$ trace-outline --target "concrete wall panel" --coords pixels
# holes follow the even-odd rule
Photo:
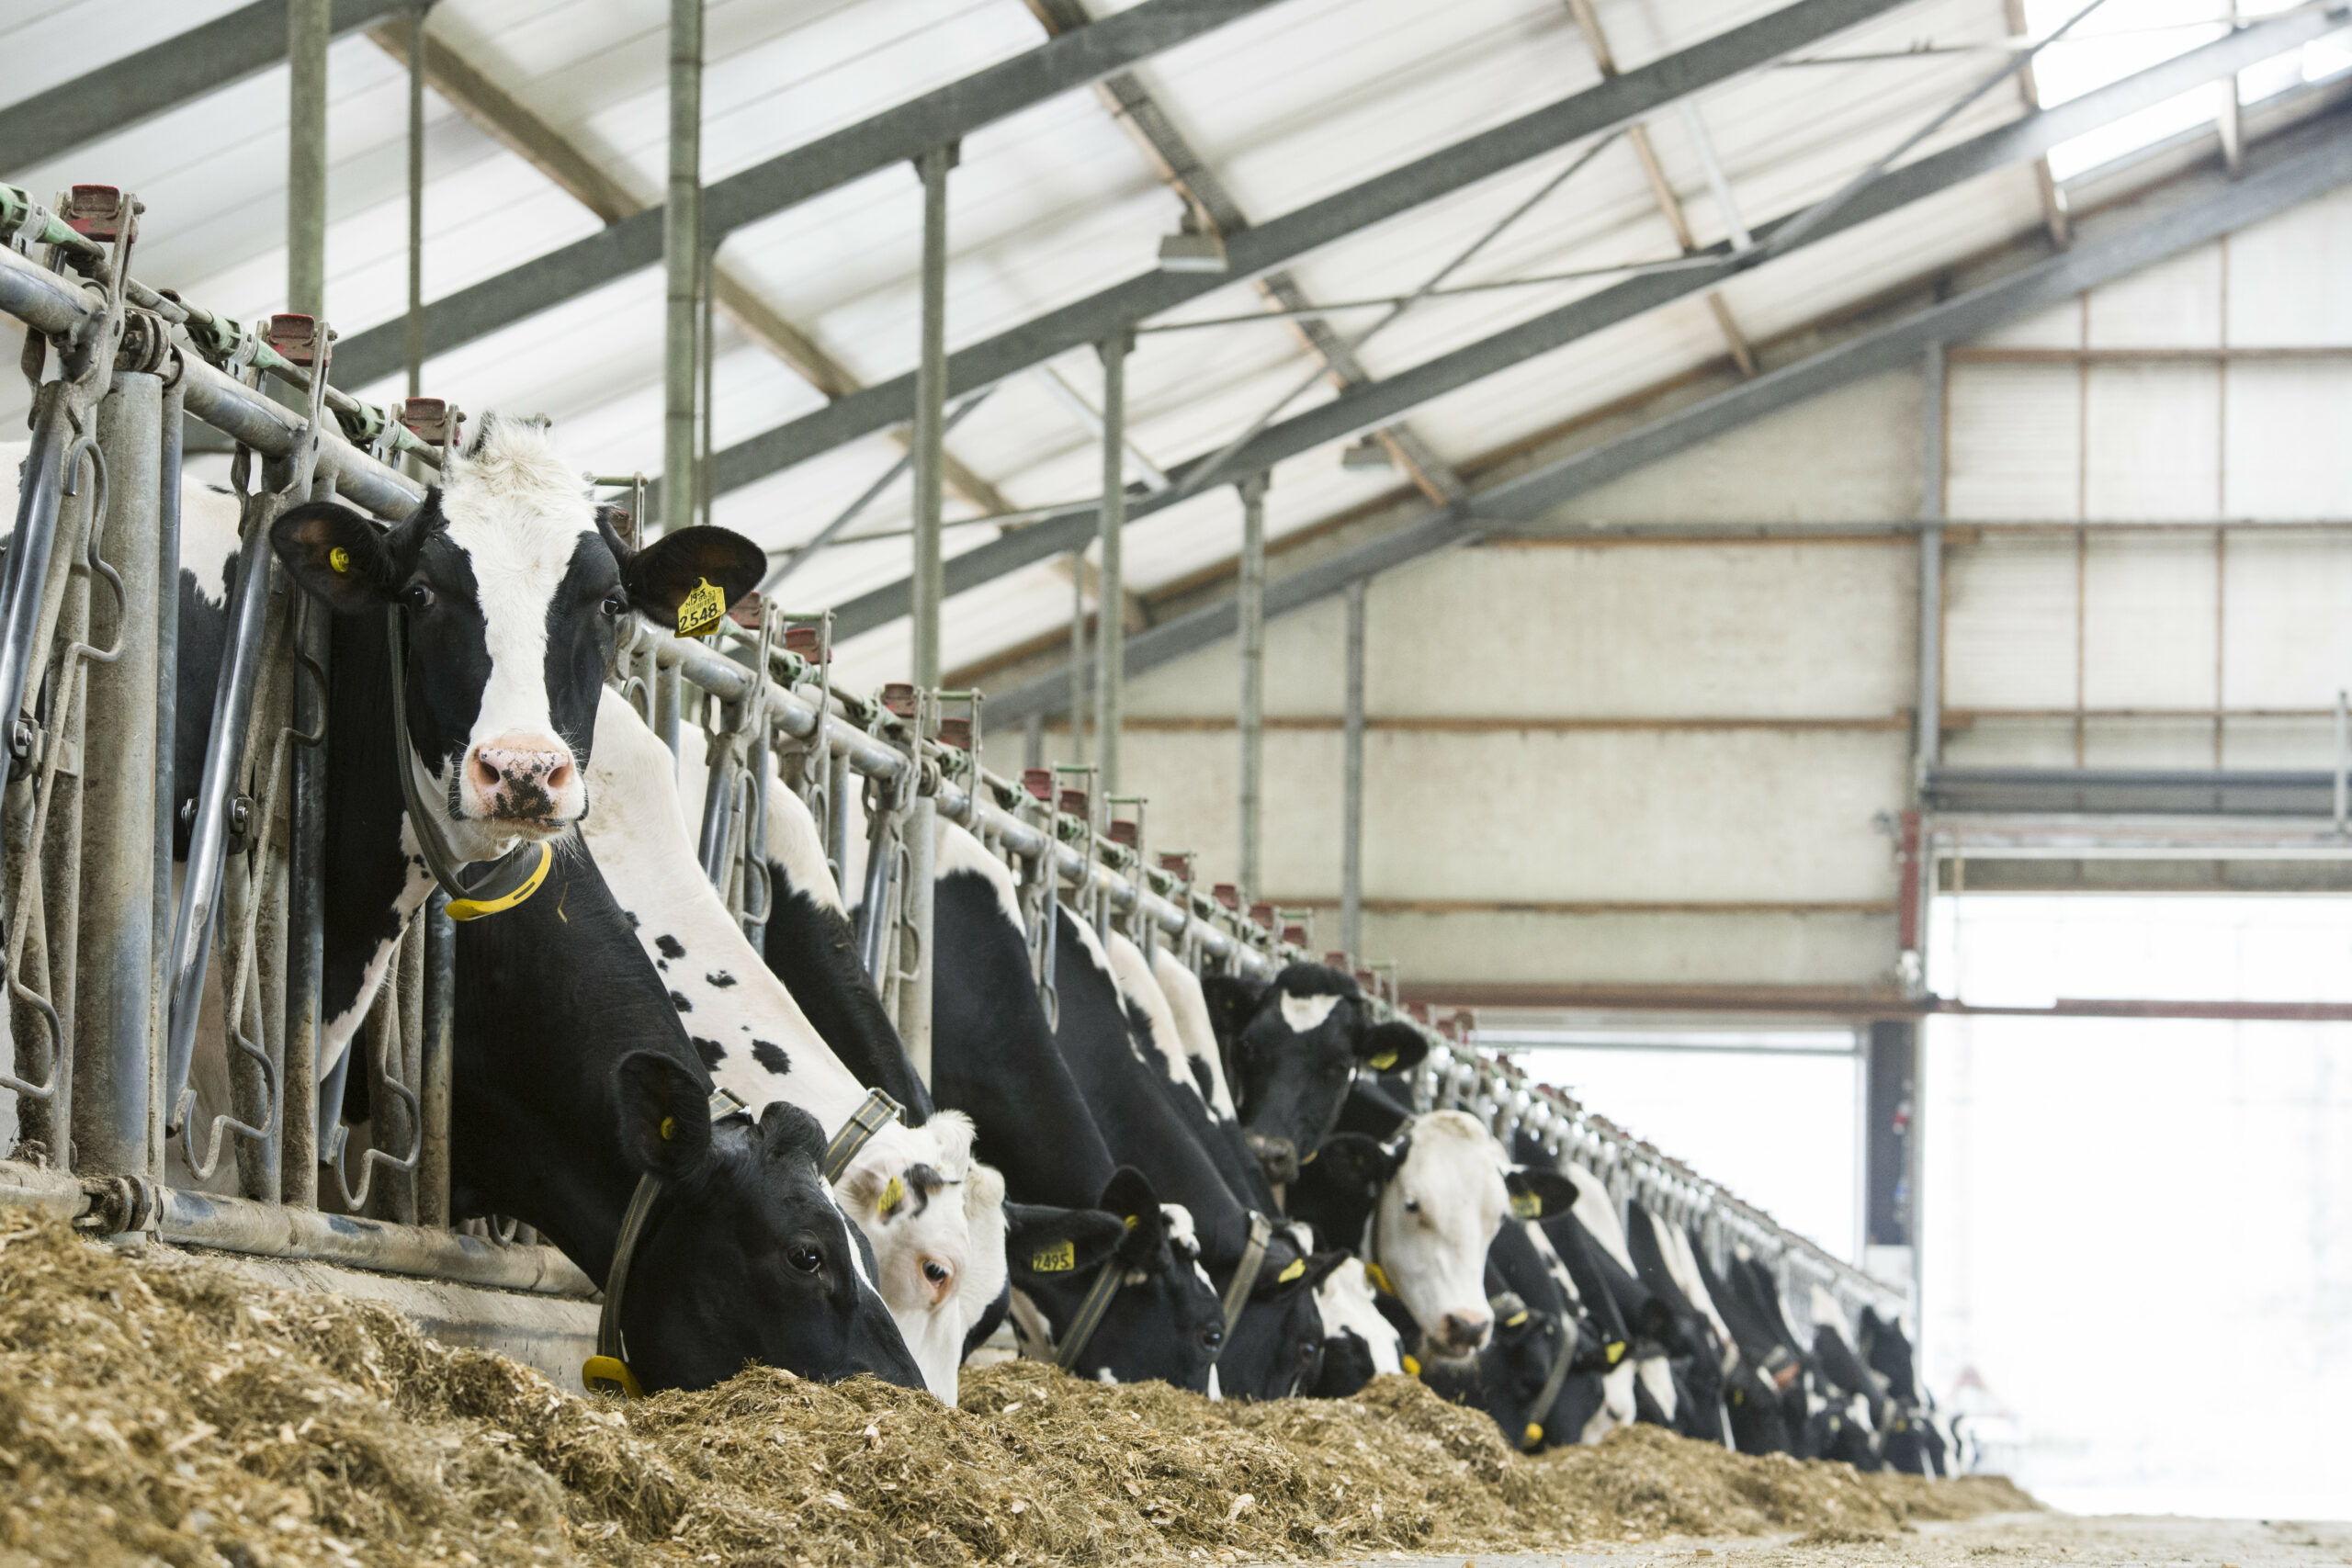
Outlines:
[[[2211,519],[2217,516],[2221,500],[2221,375],[2212,365],[2108,365],[2092,366],[2084,380],[2087,468],[2083,477],[2086,514],[2093,519],[2129,520]]]
[[[1948,550],[1945,573],[1946,704],[1948,707],[2052,707],[2075,704],[2076,552],[2072,537],[2030,536],[1993,539]]]
[[[2081,400],[2079,373],[2071,366],[1958,363],[1948,375],[1948,461],[1947,513],[1953,518],[2075,520],[2080,509]]]
[[[2143,533],[2104,537],[2094,528],[2086,547],[2084,702],[2090,708],[2211,708],[2216,702],[2215,547],[2211,536],[2152,536]]]

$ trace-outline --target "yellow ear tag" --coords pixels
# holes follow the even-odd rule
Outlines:
[[[1530,1422],[1524,1427],[1522,1435],[1524,1446],[1532,1449],[1541,1444],[1544,1435],[1544,1428],[1540,1423]]]
[[[1605,1353],[1607,1361],[1613,1368],[1623,1357],[1627,1348],[1626,1342],[1611,1342],[1606,1348]]]
[[[1745,1400],[1744,1390],[1735,1389],[1731,1394],[1731,1404],[1744,1405]]]
[[[1396,1294],[1382,1267],[1377,1262],[1366,1262],[1363,1267],[1370,1282],[1381,1292],[1393,1296]]]
[[[1288,1283],[1302,1277],[1306,1270],[1306,1261],[1302,1258],[1295,1259],[1277,1275],[1277,1283]]]
[[[1420,1364],[1415,1357],[1406,1354],[1400,1358],[1402,1369],[1408,1375],[1418,1377],[1422,1370]]]
[[[1139,1216],[1134,1215],[1128,1215],[1124,1217],[1124,1223],[1126,1229],[1131,1232],[1139,1225]]]
[[[1031,1259],[1032,1272],[1044,1273],[1069,1271],[1075,1267],[1075,1249],[1073,1241],[1066,1239],[1034,1253]]]
[[[725,616],[726,600],[723,591],[708,582],[707,579],[699,579],[697,586],[681,603],[677,616],[677,634],[683,637],[703,637],[714,630]]]
[[[661,1138],[666,1141],[673,1140],[676,1133],[676,1122],[673,1117],[665,1116],[661,1122],[659,1132]]]
[[[1542,1217],[1544,1206],[1541,1196],[1533,1193],[1522,1193],[1511,1195],[1510,1205],[1513,1217],[1522,1220],[1536,1220]]]
[[[1527,1321],[1530,1314],[1528,1311],[1523,1310],[1506,1320],[1505,1325],[1514,1327],[1518,1326]]]
[[[1385,1071],[1394,1066],[1397,1059],[1397,1053],[1393,1050],[1385,1050],[1370,1058],[1369,1064],[1374,1070]]]
[[[889,1179],[883,1190],[877,1206],[877,1211],[884,1217],[888,1218],[905,1199],[906,1192],[902,1179],[894,1175]]]
[[[345,547],[337,546],[331,548],[328,555],[328,563],[332,570],[340,575],[348,575],[351,570],[350,553]]]

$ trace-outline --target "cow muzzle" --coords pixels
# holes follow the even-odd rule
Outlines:
[[[1283,1186],[1295,1181],[1299,1177],[1300,1165],[1296,1145],[1292,1139],[1245,1132],[1244,1142],[1260,1165],[1268,1181],[1275,1186]]]
[[[469,814],[505,823],[559,826],[580,816],[584,790],[570,748],[546,735],[505,734],[471,748],[462,771]]]
[[[1460,1357],[1473,1355],[1485,1347],[1492,1332],[1493,1320],[1490,1314],[1450,1312],[1443,1314],[1436,1330],[1428,1335],[1433,1347],[1446,1356]]]

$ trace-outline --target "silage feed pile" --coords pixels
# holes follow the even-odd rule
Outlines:
[[[0,1562],[263,1568],[293,1563],[936,1564],[1226,1562],[1557,1546],[1577,1540],[1782,1530],[1845,1540],[1882,1535],[1905,1521],[2032,1506],[2004,1483],[1859,1477],[1844,1467],[1738,1457],[1649,1428],[1531,1461],[1510,1453],[1488,1421],[1404,1379],[1385,1379],[1355,1401],[1214,1404],[1156,1385],[1110,1388],[1024,1363],[967,1373],[962,1411],[870,1381],[829,1387],[762,1370],[701,1394],[669,1394],[623,1407],[567,1393],[502,1357],[435,1345],[386,1308],[266,1290],[165,1249],[118,1254],[23,1214],[0,1217]]]

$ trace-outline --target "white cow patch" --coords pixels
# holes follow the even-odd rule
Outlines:
[[[190,481],[182,485],[180,557],[181,568],[193,578],[197,592],[216,608],[226,609],[233,561],[240,549],[241,506],[235,495]]]
[[[793,895],[820,907],[845,916],[846,908],[826,857],[821,829],[805,802],[770,769],[764,825],[764,853],[770,862],[783,867]],[[678,801],[689,839],[698,843],[707,795],[707,741],[700,728],[683,727],[677,761]]]
[[[1126,1007],[1145,1019],[1151,1039],[1148,1057],[1142,1043],[1130,1036],[1130,1045],[1139,1058],[1157,1065],[1168,1079],[1198,1100],[1198,1088],[1192,1076],[1189,1060],[1180,1042],[1177,1020],[1139,947],[1121,931],[1114,931],[1109,938],[1108,957],[1115,984]]]
[[[1641,1358],[1636,1366],[1637,1378],[1669,1423],[1676,1418],[1678,1404],[1670,1370],[1666,1358],[1659,1355]]]
[[[1284,1022],[1295,1033],[1306,1033],[1319,1026],[1329,1016],[1340,998],[1337,995],[1325,994],[1299,997],[1283,992],[1280,998],[1280,1008]]]
[[[1237,1122],[1238,1112],[1229,1091],[1200,981],[1166,946],[1159,946],[1153,954],[1153,974],[1174,1018],[1177,1039],[1198,1078],[1204,1077],[1209,1085],[1209,1106],[1221,1122]]]
[[[1623,1361],[1603,1376],[1603,1405],[1588,1422],[1581,1441],[1596,1444],[1611,1430],[1633,1426],[1635,1422],[1636,1409],[1634,1393],[1635,1369],[1631,1361]]]
[[[607,690],[600,703],[590,783],[600,806],[584,827],[588,844],[616,897],[637,919],[636,936],[657,967],[715,1081],[757,1110],[780,1100],[801,1106],[830,1132],[862,1106],[867,1090],[835,1057],[791,995],[751,946],[700,869],[675,796],[670,752],[624,699]],[[972,1159],[973,1126],[963,1113],[943,1110],[919,1129],[890,1123],[868,1143],[832,1189],[838,1202],[875,1247],[878,1288],[933,1393],[954,1404],[965,1336],[1005,1284],[1001,1176]],[[925,1190],[915,1168],[926,1167],[947,1185]]]
[[[1626,1272],[1638,1278],[1613,1201],[1610,1198],[1607,1188],[1598,1176],[1581,1165],[1570,1164],[1566,1171],[1577,1190],[1572,1212],[1590,1235]]]
[[[1736,1344],[1708,1290],[1687,1234],[1679,1227],[1661,1221],[1655,1223],[1668,1271],[1690,1302],[1707,1320],[1727,1354]]]

